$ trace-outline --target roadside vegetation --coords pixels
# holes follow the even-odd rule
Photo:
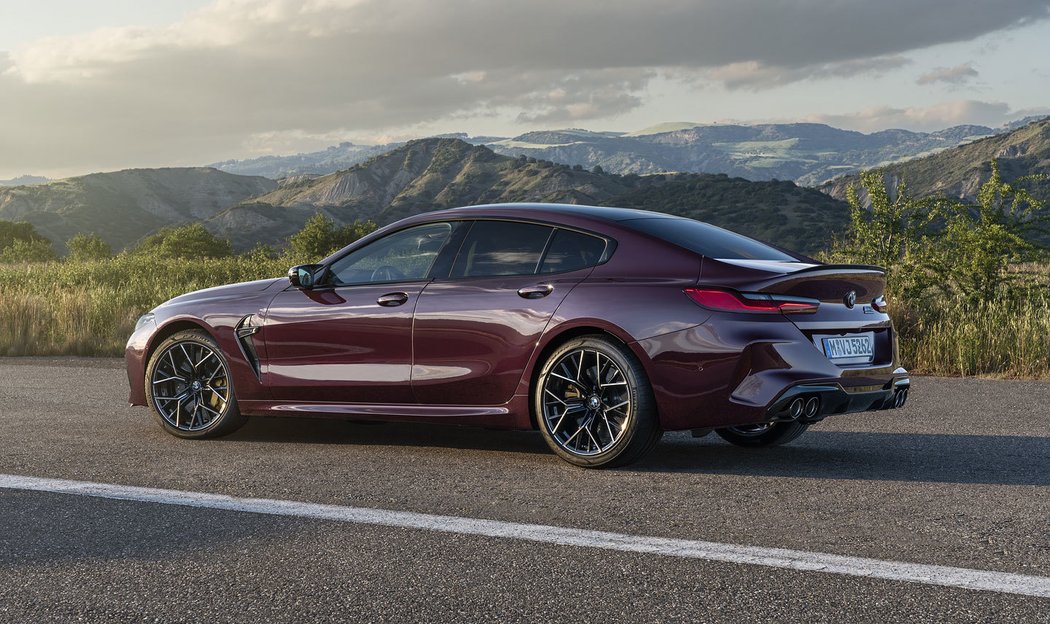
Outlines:
[[[848,192],[852,220],[844,237],[837,241],[824,260],[878,265],[888,268],[890,310],[898,330],[904,366],[915,371],[935,374],[1009,376],[1050,378],[1050,253],[1045,242],[1050,239],[1050,217],[1045,202],[1025,190],[1028,183],[1044,181],[1043,177],[1023,178],[1011,183],[1004,182],[994,161],[990,179],[981,187],[974,205],[943,198],[912,198],[903,181],[889,193],[882,171],[867,172],[860,177],[860,188],[851,187]]]
[[[914,372],[951,375],[978,375],[1050,378],[1050,219],[1045,202],[1026,191],[1026,178],[1006,184],[993,163],[991,179],[983,185],[974,205],[946,199],[912,198],[903,183],[888,192],[881,171],[863,173],[859,186],[848,191],[852,217],[846,231],[822,257],[825,261],[874,264],[888,268],[890,309],[898,329],[904,365]],[[229,241],[215,237],[199,224],[164,229],[142,240],[135,248],[115,254],[96,234],[79,234],[67,241],[68,257],[59,260],[48,241],[28,224],[0,222],[0,355],[120,355],[139,315],[167,299],[189,291],[227,283],[281,276],[292,265],[315,261],[376,229],[372,222],[338,226],[319,213],[280,249],[260,245],[243,254],[232,254]]]
[[[139,316],[158,304],[185,292],[227,283],[283,276],[291,265],[316,261],[375,229],[371,221],[339,227],[322,215],[316,215],[280,250],[260,245],[245,254],[231,254],[229,241],[217,238],[199,224],[166,229],[148,237],[133,249],[113,255],[104,241],[95,234],[79,234],[66,243],[70,254],[60,261],[51,249],[51,245],[28,224],[0,223],[0,355],[51,355],[120,356]]]

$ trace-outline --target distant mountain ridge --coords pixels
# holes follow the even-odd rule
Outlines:
[[[538,162],[496,154],[486,146],[472,145],[459,139],[423,139],[412,142],[343,171],[291,183],[227,209],[204,222],[210,230],[233,239],[235,246],[244,247],[243,241],[278,242],[299,229],[311,215],[319,211],[341,224],[369,218],[383,224],[414,214],[447,207],[505,202],[555,202],[622,206],[661,211],[700,219],[810,254],[822,248],[847,220],[846,205],[811,189],[803,189],[790,182],[756,182],[710,174],[675,174],[644,176],[598,173],[544,161]]]
[[[131,245],[144,236],[164,226],[177,225],[205,219],[245,199],[271,191],[277,187],[277,183],[267,178],[234,175],[210,168],[162,168],[158,169],[133,169],[74,177],[38,185],[0,188],[0,220],[27,221],[59,247],[76,233],[96,233],[117,250]]]
[[[506,202],[555,202],[632,207],[693,217],[811,255],[821,249],[845,226],[849,214],[844,202],[788,181],[754,182],[721,174],[680,174],[626,175],[592,171],[523,156],[509,157],[456,138],[434,138],[413,141],[346,169],[322,176],[302,174],[276,181],[260,176],[243,176],[208,168],[134,169],[75,177],[38,185],[0,189],[0,220],[27,220],[59,247],[76,233],[97,232],[117,250],[135,245],[141,238],[163,227],[201,221],[211,231],[230,239],[236,249],[245,250],[260,242],[281,244],[318,211],[341,223],[372,219],[383,225],[410,215],[448,207]]]
[[[903,179],[911,196],[922,197],[941,195],[973,202],[981,185],[988,180],[991,173],[990,161],[997,160],[1004,180],[1010,182],[1022,176],[1050,175],[1050,118],[1042,118],[1005,133],[978,140],[928,156],[890,165],[884,167],[888,185],[894,186]],[[838,199],[844,199],[849,186],[859,184],[859,174],[851,174],[834,179],[820,187],[822,191]],[[1043,197],[1050,196],[1050,180],[1035,180],[1027,184],[1029,188],[1037,189]]]
[[[840,175],[947,149],[968,141],[1005,131],[977,125],[961,125],[930,133],[901,130],[888,130],[866,134],[813,123],[763,124],[750,125],[671,122],[630,133],[603,132],[575,129],[532,131],[512,138],[470,137],[465,134],[442,135],[434,138],[457,138],[475,145],[484,144],[497,153],[510,156],[522,155],[590,169],[597,165],[607,172],[644,174],[678,172],[723,173],[752,180],[785,179],[813,187]],[[345,169],[403,144],[365,146],[343,143],[318,152],[288,156],[272,156],[215,163],[215,167],[232,173],[260,175],[277,179],[291,175],[308,174],[323,175]]]
[[[4,180],[0,180],[0,187],[8,187],[23,186],[46,183],[51,180],[47,177],[31,175],[23,175],[15,178]]]

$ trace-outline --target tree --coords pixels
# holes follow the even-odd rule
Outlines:
[[[219,238],[211,233],[200,223],[194,223],[185,226],[164,228],[144,239],[135,249],[135,253],[149,253],[165,258],[181,258],[185,259],[202,258],[213,258],[229,256],[232,252],[229,240]]]
[[[301,230],[289,238],[289,251],[295,261],[306,262],[315,262],[329,255],[375,230],[377,226],[373,221],[356,221],[351,224],[342,226],[336,226],[334,221],[325,215],[319,212],[310,217]]]
[[[0,220],[0,262],[10,263],[15,262],[41,262],[55,259],[56,255],[51,245],[51,241],[36,231],[33,225],[27,222],[13,222]]]
[[[899,182],[892,197],[887,190],[882,171],[864,172],[860,182],[871,206],[865,208],[857,188],[850,187],[847,192],[851,221],[845,237],[834,245],[831,257],[840,261],[873,264],[887,268],[890,289],[907,300],[915,300],[932,286],[946,293],[990,301],[1012,280],[1007,268],[1011,262],[1038,259],[1046,250],[1035,242],[1040,234],[1045,235],[1050,217],[1044,210],[1045,204],[1023,189],[1002,180],[997,163],[991,162],[992,175],[979,191],[976,205],[945,198],[919,199],[908,197],[904,183]]]
[[[991,162],[991,177],[979,189],[976,206],[953,201],[939,202],[937,215],[945,224],[941,235],[944,249],[952,253],[942,255],[937,268],[963,295],[989,301],[995,297],[999,289],[1014,279],[1007,269],[1011,263],[1038,259],[1046,250],[1035,242],[1039,236],[1047,234],[1050,216],[1044,209],[1046,204],[1019,186],[1003,181],[996,161]],[[1023,184],[1032,177],[1024,177],[1017,181]]]
[[[43,241],[50,243],[48,239],[37,232],[32,224],[25,222],[15,222],[0,220],[0,251],[12,244],[17,240],[21,240],[26,242]]]
[[[0,250],[0,263],[43,262],[57,259],[56,253],[47,239],[36,239],[32,240],[16,239],[10,244]]]
[[[929,237],[929,227],[935,215],[931,202],[909,198],[903,181],[899,182],[892,197],[888,191],[882,170],[861,173],[861,185],[871,206],[865,208],[858,190],[852,186],[847,191],[847,199],[850,209],[850,223],[844,238],[834,245],[832,255],[847,262],[877,265],[888,270],[887,279],[894,293],[908,300],[918,297],[925,289],[934,284],[934,276],[929,267],[937,252],[936,241]]]
[[[68,259],[75,262],[79,262],[104,259],[108,258],[112,256],[112,250],[109,244],[104,241],[99,235],[92,233],[90,234],[78,233],[67,241],[66,245],[69,252]]]
[[[595,165],[591,170],[592,173],[597,174],[603,174],[605,173],[603,168],[599,165]]]

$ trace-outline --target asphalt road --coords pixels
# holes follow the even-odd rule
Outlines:
[[[905,410],[830,418],[787,447],[755,451],[731,447],[717,438],[668,434],[648,459],[622,470],[588,471],[566,465],[549,453],[538,434],[418,425],[369,425],[320,420],[257,419],[232,436],[214,441],[182,441],[163,433],[144,409],[126,407],[127,382],[118,360],[0,359],[0,473],[435,514],[815,552],[1050,577],[1050,383],[918,378]],[[439,532],[0,488],[0,621],[661,621],[993,621],[1050,622],[1050,599],[841,575]]]

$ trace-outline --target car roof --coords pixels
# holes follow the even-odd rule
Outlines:
[[[530,217],[540,219],[561,216],[604,222],[618,222],[646,218],[657,218],[680,219],[684,217],[643,210],[614,207],[551,203],[500,203],[472,206],[468,206],[426,213],[430,217],[454,216],[459,217]]]

